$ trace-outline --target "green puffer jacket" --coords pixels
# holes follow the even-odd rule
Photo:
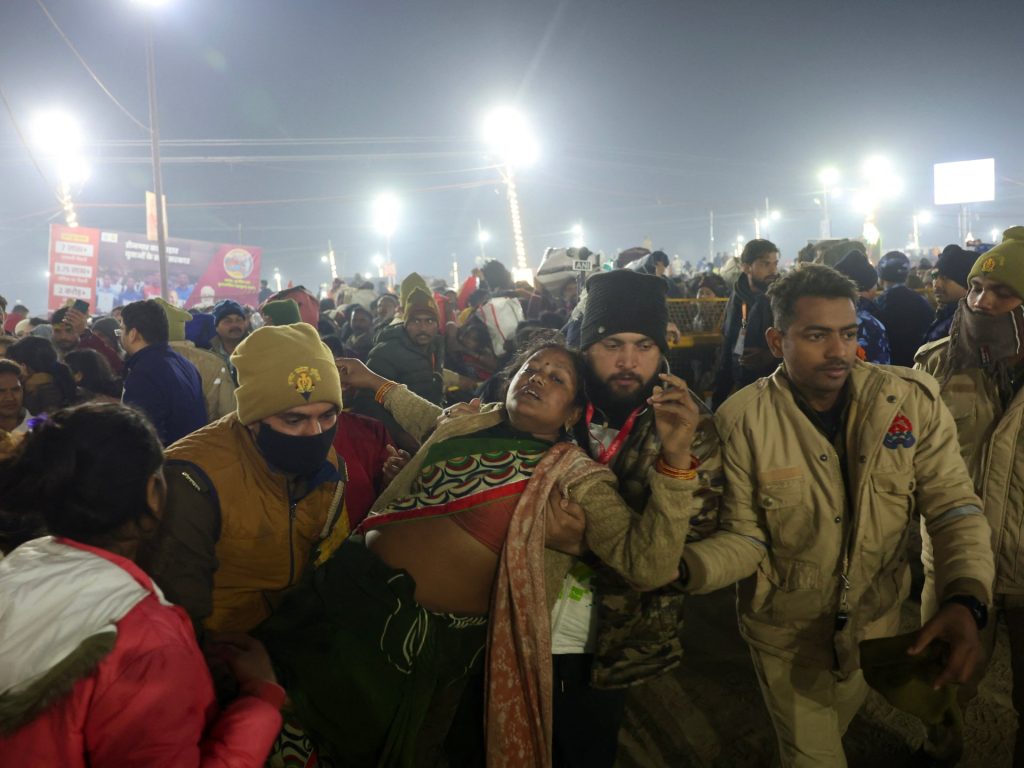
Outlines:
[[[597,648],[592,669],[592,685],[597,688],[622,688],[641,684],[670,670],[680,663],[682,656],[680,636],[683,594],[675,585],[648,592],[637,592],[610,568],[597,567],[595,581],[595,608],[598,612]],[[642,513],[650,500],[653,465],[660,451],[660,443],[655,430],[653,413],[648,411],[640,417],[611,467],[619,482],[619,494],[636,513]],[[718,499],[721,494],[721,469],[717,438],[710,412],[706,408],[691,452],[700,460],[696,496],[701,506],[691,518],[687,542],[703,538],[716,528]],[[423,436],[434,427],[438,412],[397,386],[385,395],[384,405],[401,426],[411,434]]]

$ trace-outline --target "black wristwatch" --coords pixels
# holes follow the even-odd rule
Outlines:
[[[988,621],[988,609],[987,605],[976,598],[968,595],[955,595],[943,601],[942,605],[954,603],[962,605],[970,611],[976,623],[979,630],[984,629]]]

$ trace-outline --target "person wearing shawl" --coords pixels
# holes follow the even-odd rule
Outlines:
[[[1024,225],[1005,230],[1002,242],[977,258],[968,276],[968,295],[960,300],[954,313],[949,336],[921,347],[916,356],[915,366],[934,375],[940,385],[942,398],[955,419],[960,447],[992,531],[996,570],[992,619],[981,634],[986,659],[991,659],[996,639],[996,617],[1003,617],[1009,632],[1013,677],[1013,702],[1018,718],[1014,765],[1024,762],[1024,570],[1017,565],[1024,554],[1024,395]],[[936,589],[930,541],[924,536],[922,557],[926,575],[921,607],[923,621],[936,611]],[[982,672],[978,672],[975,680],[961,688],[959,696],[962,705],[974,697]],[[928,740],[937,745],[948,740],[933,728]]]
[[[583,409],[581,356],[557,344],[546,344],[527,354],[510,382],[504,402],[487,405],[478,412],[454,416],[373,373],[356,360],[338,360],[344,385],[368,389],[420,438],[439,425],[381,497],[355,536],[342,541],[330,536],[321,547],[311,576],[259,630],[292,701],[291,715],[325,755],[351,765],[411,765],[441,752],[467,679],[486,666],[486,749],[488,765],[547,766],[552,765],[552,677],[550,613],[574,557],[545,547],[545,505],[550,495],[563,493],[586,510],[585,544],[595,557],[641,589],[657,588],[675,579],[698,484],[689,453],[699,415],[683,381],[666,373],[651,398],[662,443],[661,459],[649,477],[653,495],[643,515],[635,516],[616,492],[615,476],[566,439]],[[476,723],[468,719],[451,730],[464,742]]]

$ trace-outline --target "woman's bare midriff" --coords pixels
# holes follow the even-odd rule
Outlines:
[[[449,518],[441,517],[393,523],[368,532],[365,538],[366,546],[390,567],[407,571],[416,583],[415,596],[420,605],[431,611],[468,615],[483,615],[489,612],[491,592],[498,564],[498,555],[479,542]]]

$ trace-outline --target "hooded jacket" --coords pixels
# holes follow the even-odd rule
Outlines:
[[[1018,390],[1005,408],[993,381],[982,369],[972,368],[953,372],[947,381],[940,381],[941,395],[955,422],[960,453],[970,473],[976,491],[983,501],[985,514],[992,531],[992,548],[995,558],[995,594],[1024,595],[1024,388]],[[915,367],[937,376],[944,365],[951,339],[947,337],[922,347],[917,356]]]
[[[64,768],[141,768],[145,766],[262,766],[280,728],[284,690],[268,682],[248,686],[223,714],[218,714],[211,677],[185,612],[167,603],[147,575],[132,562],[113,553],[68,540],[46,537],[25,543],[0,562],[0,736],[0,763],[57,766]]]
[[[938,594],[943,598],[965,594],[989,603],[993,569],[989,527],[956,446],[954,420],[940,398],[935,379],[914,370],[856,362],[849,377],[848,410],[841,454],[813,424],[798,404],[783,369],[736,394],[716,413],[726,483],[718,532],[684,549],[688,591],[706,593],[736,582],[741,635],[753,648],[797,662],[849,672],[859,667],[859,641],[897,633],[901,606],[911,586],[906,545],[918,511],[934,543]],[[838,630],[844,566],[848,577],[847,622]],[[845,454],[845,479],[839,456]]]

